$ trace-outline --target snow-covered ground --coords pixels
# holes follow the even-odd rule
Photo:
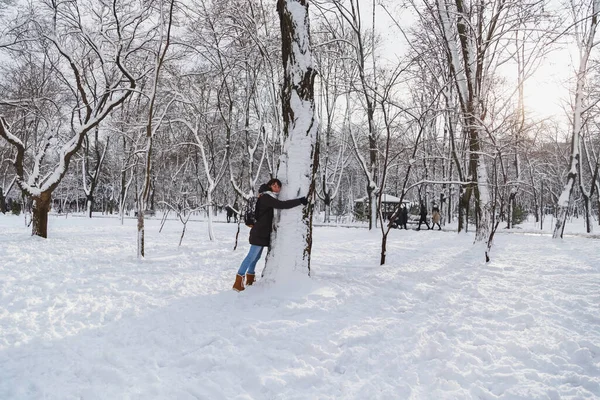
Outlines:
[[[230,289],[237,269],[247,250],[247,227],[241,226],[239,250],[232,251],[237,224],[215,223],[217,242],[208,242],[205,222],[190,222],[181,248],[177,246],[182,224],[169,220],[160,234],[158,220],[147,221],[147,258],[136,260],[135,221],[106,218],[50,217],[49,239],[32,238],[21,217],[0,215],[0,399],[523,399],[600,399],[600,242],[592,236],[578,235],[555,241],[526,223],[519,234],[497,234],[491,262],[485,265],[481,247],[472,245],[473,235],[442,231],[391,231],[388,246],[388,264],[379,266],[380,234],[361,229],[316,227],[311,277],[293,287],[256,285],[239,294]],[[580,222],[569,223],[566,233],[584,231]]]

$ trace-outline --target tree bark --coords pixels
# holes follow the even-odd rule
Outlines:
[[[143,258],[145,255],[145,235],[144,216],[142,210],[138,209],[137,218],[137,252],[139,257]]]
[[[0,212],[2,212],[3,214],[7,211],[6,210],[5,196],[4,196],[2,188],[0,188]]]
[[[89,218],[92,218],[92,211],[94,203],[94,196],[90,194],[86,196],[86,211]]]
[[[51,192],[43,192],[38,196],[32,197],[33,201],[32,216],[32,235],[36,235],[47,239],[48,225],[48,214],[50,209],[51,203]]]

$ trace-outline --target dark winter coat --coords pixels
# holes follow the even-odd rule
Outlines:
[[[250,232],[249,242],[253,245],[262,246],[269,246],[274,216],[274,209],[289,209],[300,205],[302,202],[301,198],[282,201],[272,196],[268,192],[263,194],[259,197],[257,209],[256,222]]]
[[[398,223],[400,226],[404,226],[407,224],[408,220],[408,209],[405,207],[401,207],[400,210],[398,218]]]
[[[425,206],[426,205],[421,205],[420,212],[420,222],[426,222],[427,220],[427,210]]]

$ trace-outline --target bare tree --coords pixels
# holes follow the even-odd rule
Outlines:
[[[82,173],[83,189],[86,196],[86,204],[88,217],[92,218],[92,211],[94,204],[94,195],[97,187],[100,181],[102,167],[106,156],[106,152],[109,146],[110,137],[107,138],[103,148],[101,148],[102,144],[98,137],[99,131],[98,126],[93,130],[93,134],[89,135],[84,138],[84,154],[81,161]]]
[[[377,77],[375,48],[376,44],[375,25],[375,12],[376,2],[372,0],[370,11],[373,25],[370,29],[365,27],[367,12],[361,11],[361,4],[367,4],[360,0],[333,0],[320,2],[319,9],[325,19],[330,18],[339,18],[338,24],[329,23],[328,28],[334,39],[342,42],[349,46],[353,55],[348,58],[351,71],[346,78],[351,78],[349,82],[349,90],[356,94],[355,100],[360,104],[365,113],[367,129],[355,129],[348,132],[350,136],[357,160],[367,182],[366,186],[369,208],[368,218],[369,222],[369,229],[375,228],[377,221],[377,194],[379,190],[379,181],[381,172],[379,166],[379,151],[378,144],[379,132],[376,125],[377,89]],[[365,135],[367,143],[365,151],[360,143],[359,133]],[[343,30],[347,28],[351,31],[347,35]]]
[[[37,3],[29,18],[20,25],[20,30],[12,33],[27,37],[27,43],[19,42],[9,47],[12,52],[32,52],[45,55],[50,63],[49,74],[54,74],[61,83],[64,104],[60,105],[68,113],[70,122],[68,128],[55,123],[55,136],[46,137],[44,145],[38,148],[32,165],[25,165],[27,147],[23,141],[13,133],[12,127],[16,120],[11,123],[5,116],[0,118],[0,135],[15,148],[16,154],[14,165],[17,177],[17,184],[24,194],[33,200],[32,234],[47,238],[48,218],[52,193],[58,186],[68,170],[72,158],[81,147],[85,136],[103,121],[112,110],[124,101],[136,87],[136,75],[127,63],[128,57],[144,50],[136,41],[140,34],[144,34],[139,27],[147,16],[142,12],[133,12],[135,7],[131,5],[126,8],[115,5],[111,10],[100,4],[96,10],[73,3]],[[56,149],[53,161],[44,165],[45,157],[51,149]],[[41,169],[47,165],[50,171],[44,174]],[[94,21],[84,27],[82,21]],[[96,81],[98,91],[91,89]]]
[[[426,130],[431,121],[435,116],[430,103],[418,104],[424,108],[417,110],[418,115],[413,111],[402,109],[392,102],[390,98],[390,93],[394,87],[396,82],[402,72],[401,68],[397,68],[391,78],[389,83],[383,85],[384,90],[380,98],[381,105],[386,133],[385,149],[383,159],[383,174],[381,182],[383,187],[385,187],[390,164],[394,158],[400,155],[391,155],[391,144],[394,139],[398,140],[399,133],[392,134],[394,119],[400,118],[400,114],[406,114],[414,120],[414,124],[417,128],[417,134],[412,146],[408,164],[404,172],[404,176],[401,182],[402,186],[399,191],[400,197],[397,205],[390,216],[384,216],[382,212],[382,191],[378,197],[378,217],[380,222],[382,237],[380,259],[380,265],[385,264],[387,253],[387,239],[392,226],[400,212],[400,208],[408,190],[408,185],[412,169],[415,164],[416,154]],[[430,100],[435,104],[439,95],[434,94]],[[409,131],[408,126],[402,126],[403,130]],[[385,221],[386,217],[388,220],[386,225]]]
[[[343,111],[343,107],[340,103],[349,102],[350,89],[348,85],[349,80],[346,73],[345,60],[351,56],[344,35],[343,26],[336,26],[336,20],[331,21],[324,18],[314,31],[321,33],[313,36],[313,40],[318,41],[315,45],[315,62],[318,69],[317,79],[319,84],[318,99],[318,106],[322,121],[320,148],[321,159],[319,163],[320,190],[315,191],[324,206],[324,222],[329,223],[332,204],[338,195],[348,161],[347,149],[348,145],[346,125],[350,122],[350,107],[346,104],[344,116],[340,123],[338,114]],[[338,25],[342,25],[340,20]]]
[[[589,72],[588,65],[593,50],[597,43],[595,37],[598,25],[598,14],[600,10],[600,0],[592,0],[577,4],[573,3],[577,43],[579,51],[579,64],[576,76],[576,85],[574,95],[573,113],[571,127],[571,153],[568,173],[566,182],[557,204],[558,208],[556,222],[552,238],[562,238],[569,207],[575,185],[581,182],[582,165],[581,154],[581,138],[584,128],[584,115],[589,107],[584,104],[586,85]],[[589,199],[589,193],[580,185],[579,186]]]
[[[12,172],[11,162],[14,157],[10,154],[12,149],[8,147],[0,147],[0,211],[4,214],[7,210],[6,202],[6,198],[13,188],[16,181],[16,178]]]
[[[150,198],[151,188],[153,145],[153,140],[156,132],[160,127],[170,105],[165,104],[161,113],[157,116],[157,101],[160,75],[165,62],[165,57],[170,46],[171,32],[173,21],[175,0],[171,0],[166,3],[166,9],[164,0],[158,1],[158,8],[160,13],[157,42],[157,48],[154,57],[153,76],[149,86],[149,92],[148,96],[149,100],[147,118],[145,129],[146,143],[144,177],[140,193],[138,196],[138,201],[137,208],[138,212],[137,221],[137,251],[138,257],[145,257],[145,229],[144,218]]]
[[[205,154],[207,163],[198,169],[206,182],[205,194],[211,191],[211,198],[218,190],[224,165],[229,176],[230,188],[220,188],[226,198],[230,196],[247,200],[254,196],[258,180],[267,175],[274,176],[274,171],[281,149],[280,97],[277,86],[279,79],[275,58],[280,52],[274,47],[279,40],[271,23],[273,17],[263,3],[249,2],[236,0],[224,3],[214,3],[202,0],[197,0],[190,12],[198,23],[188,31],[188,39],[192,46],[191,54],[199,60],[181,82],[191,82],[188,87],[178,89],[184,93],[186,108],[199,107],[197,111],[185,118],[195,127],[197,117],[202,129],[192,139],[199,152]],[[201,89],[211,94],[202,94]],[[196,99],[190,104],[189,99]],[[205,158],[200,154],[199,159]]]

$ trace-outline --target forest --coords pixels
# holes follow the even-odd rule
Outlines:
[[[229,205],[241,211],[261,183],[273,177],[309,175],[309,183],[300,186],[310,194],[315,221],[359,220],[383,233],[382,264],[385,260],[385,238],[399,207],[384,211],[382,200],[388,194],[411,204],[440,205],[443,224],[456,221],[459,232],[470,230],[490,249],[497,226],[511,228],[524,215],[533,215],[540,226],[547,214],[555,217],[554,238],[562,237],[566,218],[575,215],[585,219],[587,233],[598,223],[600,139],[597,19],[599,0],[560,2],[537,1],[355,0],[166,0],[110,1],[0,0],[0,204],[3,213],[22,208],[31,213],[33,235],[49,236],[46,214],[77,212],[130,215],[141,219],[158,211],[182,217],[200,212],[209,217]],[[558,57],[572,60],[556,86],[556,102],[562,101],[562,114],[542,115],[530,99],[544,65]],[[305,67],[306,86],[300,90],[314,105],[302,110],[288,90],[290,75],[284,65]],[[311,150],[292,141],[317,129]],[[308,115],[314,115],[307,132],[288,128]],[[283,157],[295,150],[309,161],[298,166]],[[285,7],[295,19],[286,25],[282,11]],[[284,41],[285,29],[301,33]],[[356,199],[365,199],[358,214]],[[309,10],[298,18],[298,9]]]
[[[600,399],[600,262],[596,232],[600,211],[600,84],[597,28],[599,0],[0,0],[0,400],[128,399],[374,399],[490,399]],[[250,230],[241,217],[261,201],[260,193],[270,197]]]

